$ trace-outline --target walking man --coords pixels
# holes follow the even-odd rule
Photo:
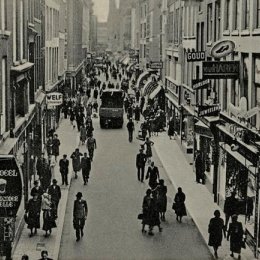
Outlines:
[[[85,221],[87,217],[88,211],[87,203],[86,201],[82,199],[82,193],[80,192],[78,192],[76,196],[77,199],[74,201],[73,216],[73,222],[74,228],[76,231],[76,241],[79,241],[81,237],[83,237],[84,236],[83,229],[85,225]]]
[[[85,151],[84,156],[83,158],[82,156],[81,163],[82,175],[84,183],[84,185],[86,185],[88,181],[89,177],[89,175],[91,168],[91,161],[89,157],[87,157],[87,153]]]
[[[48,189],[48,193],[51,197],[51,201],[54,207],[53,207],[55,219],[56,218],[58,217],[57,211],[58,213],[58,208],[59,202],[61,198],[61,190],[59,185],[57,185],[57,180],[55,179],[52,180],[52,184]]]
[[[129,142],[132,142],[133,138],[134,124],[132,120],[132,118],[130,118],[128,124],[127,122],[127,127],[129,135]]]
[[[91,161],[93,161],[94,153],[94,149],[98,148],[97,147],[96,142],[96,140],[93,136],[92,134],[87,140],[87,144],[86,145],[89,153],[89,157]]]
[[[62,177],[62,185],[66,184],[67,186],[68,184],[68,178],[69,164],[69,160],[67,159],[67,155],[65,154],[64,153],[63,157],[64,158],[59,161],[60,172]]]
[[[138,150],[141,151],[137,154],[136,159],[137,175],[138,181],[139,181],[143,182],[144,178],[144,174],[146,161],[147,160],[146,156],[143,152],[143,149]],[[140,175],[141,173],[141,177]]]
[[[149,179],[149,185],[153,191],[154,188],[155,189],[158,183],[159,178],[160,179],[158,167],[155,166],[153,161],[152,163],[151,161],[151,166],[149,167],[146,175],[146,179],[150,178]]]
[[[78,151],[80,150],[77,147],[74,152],[72,154],[70,158],[72,159],[72,162],[73,170],[75,174],[75,179],[77,179],[77,172],[80,171],[80,157],[84,155]]]

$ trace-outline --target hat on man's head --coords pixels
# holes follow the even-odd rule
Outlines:
[[[78,192],[76,195],[77,198],[81,198],[83,196],[81,192]]]
[[[36,179],[34,182],[34,185],[37,185],[39,183]]]
[[[52,182],[56,184],[57,184],[57,180],[55,179],[53,179]]]

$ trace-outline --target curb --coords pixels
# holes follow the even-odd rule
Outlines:
[[[54,260],[59,259],[60,244],[62,236],[64,223],[65,221],[65,217],[67,206],[68,200],[68,196],[70,188],[70,187],[72,180],[72,174],[69,175],[71,175],[69,179],[69,184],[66,189],[66,191],[64,188],[64,203],[62,204],[61,213],[59,214],[61,221],[61,223],[59,227],[57,228],[56,232],[55,247],[54,245],[53,258]]]

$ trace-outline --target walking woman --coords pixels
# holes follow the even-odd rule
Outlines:
[[[142,233],[146,233],[145,226],[150,224],[149,212],[151,201],[151,189],[147,189],[146,194],[143,199],[143,203],[142,206],[143,211],[142,228]]]
[[[184,193],[183,194],[182,189],[183,188],[179,187],[174,199],[173,209],[175,210],[176,216],[176,220],[181,223],[182,222],[182,218],[183,216],[187,216],[186,208],[185,205],[185,201],[186,197]]]
[[[242,223],[237,221],[238,217],[237,215],[233,215],[232,218],[232,223],[229,224],[229,227],[227,235],[227,239],[228,241],[230,237],[230,249],[231,253],[230,256],[233,257],[234,257],[234,253],[237,253],[238,255],[238,259],[241,259],[241,254],[240,256],[241,251],[243,236],[244,233]]]
[[[83,124],[80,129],[80,140],[83,146],[83,143],[84,145],[87,137],[87,131],[85,126],[83,125],[85,124]]]
[[[41,204],[41,200],[38,199],[38,193],[34,193],[33,196],[28,202],[26,209],[27,218],[28,230],[29,228],[31,232],[29,236],[31,237],[37,234],[37,229],[40,228],[40,218]],[[33,231],[34,228],[34,233]]]
[[[210,219],[209,226],[208,225],[209,240],[208,245],[213,247],[215,257],[218,258],[218,254],[217,251],[219,246],[221,246],[222,239],[224,233],[224,237],[226,237],[224,221],[221,217],[220,219],[220,211],[215,209],[214,214],[215,217]]]
[[[175,138],[174,123],[174,121],[172,117],[171,117],[168,124],[168,135],[171,141],[172,137],[172,135],[174,140]]]
[[[43,211],[43,229],[46,233],[45,232],[45,237],[48,237],[52,232],[52,228],[55,228],[56,226],[55,219],[52,202],[51,201],[51,197],[48,193],[44,193],[43,196],[42,203],[41,207]],[[49,235],[48,233],[49,231]]]
[[[158,209],[160,216],[161,220],[164,221],[165,221],[165,213],[167,209],[167,195],[166,197],[167,191],[167,186],[164,185],[164,180],[162,179],[160,179],[157,188],[156,188],[158,196]]]
[[[150,164],[152,155],[152,147],[154,144],[154,142],[150,141],[149,137],[147,137],[145,142],[144,145],[146,145],[146,155],[148,163],[149,164]]]

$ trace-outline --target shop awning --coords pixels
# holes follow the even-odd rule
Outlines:
[[[34,64],[35,63],[27,62],[25,63],[17,66],[13,66],[12,65],[11,70],[15,72],[20,72],[20,73],[30,69]]]
[[[250,161],[246,160],[246,158],[238,152],[236,151],[232,151],[231,146],[223,142],[220,142],[219,144],[221,148],[227,152],[233,157],[240,163],[246,167],[251,173],[256,174],[258,170],[256,166],[255,168]]]
[[[165,95],[168,100],[177,108],[179,108],[178,101],[173,98],[170,94],[166,93]]]
[[[155,82],[151,79],[148,79],[143,88],[142,89],[142,94],[145,96],[149,96],[149,94],[150,94],[153,87],[153,86],[157,85],[157,82]]]
[[[149,96],[150,99],[154,99],[156,95],[160,92],[163,87],[162,86],[157,84],[155,87],[154,89],[153,87],[153,89]]]
[[[205,137],[213,138],[213,135],[209,127],[201,121],[199,119],[199,121],[195,123],[194,128],[195,133],[199,134],[200,135],[207,136]]]
[[[147,71],[144,72],[138,77],[137,84],[136,83],[137,88],[141,88],[140,83],[149,76],[150,73]]]

